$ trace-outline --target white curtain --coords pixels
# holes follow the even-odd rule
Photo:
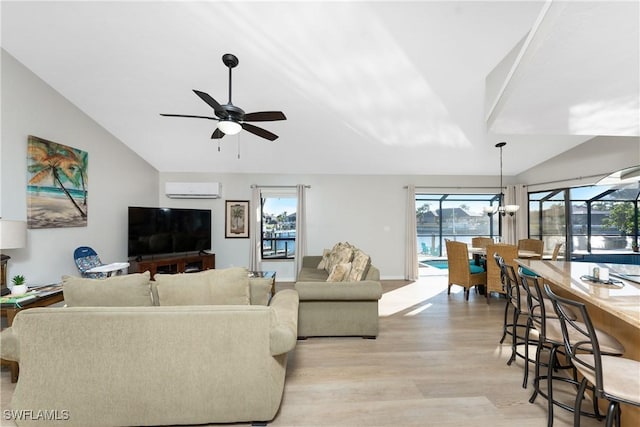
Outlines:
[[[302,259],[307,253],[306,210],[306,189],[305,185],[299,184],[296,186],[297,200],[296,223],[296,247],[294,264],[296,280],[297,280],[297,276],[302,266]]]
[[[526,185],[520,185],[515,185],[515,203],[520,207],[516,215],[517,222],[516,223],[516,241],[520,239],[528,238],[528,189]]]
[[[261,255],[260,250],[261,218],[260,212],[261,208],[261,193],[259,188],[255,184],[252,188],[250,207],[250,248],[249,271],[260,271],[260,263]]]
[[[502,217],[502,221],[503,233],[501,242],[509,244],[517,244],[516,227],[519,211],[513,216],[508,214]],[[509,185],[505,187],[505,205],[512,205],[516,204],[515,193],[516,190],[514,186]]]
[[[414,281],[418,279],[419,272],[418,270],[417,247],[417,232],[416,215],[415,192],[415,186],[410,184],[407,188],[406,217],[406,228],[405,265],[405,279],[407,280]]]

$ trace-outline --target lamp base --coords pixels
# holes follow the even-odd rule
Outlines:
[[[7,262],[10,258],[9,256],[2,254],[0,254],[0,287],[2,290],[2,295],[5,295],[3,290],[7,288],[6,274],[7,272]]]

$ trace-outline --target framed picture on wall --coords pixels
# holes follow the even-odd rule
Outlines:
[[[249,201],[231,200],[227,200],[225,203],[225,238],[249,238]]]
[[[28,202],[27,217],[28,229],[34,229],[70,227],[86,227],[88,214],[88,152],[31,135],[28,137],[27,160],[27,198]]]

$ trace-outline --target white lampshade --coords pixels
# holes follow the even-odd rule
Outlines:
[[[506,205],[505,208],[506,213],[511,214],[512,214],[518,211],[519,210],[519,206],[517,205]]]
[[[26,246],[27,236],[27,222],[25,221],[8,220],[0,219],[0,249],[8,249],[23,248]]]
[[[492,215],[497,211],[497,207],[490,206],[487,206],[483,207],[483,212],[488,215]]]
[[[227,120],[220,120],[217,127],[225,134],[228,135],[234,135],[240,132],[242,128],[241,126],[238,122]]]

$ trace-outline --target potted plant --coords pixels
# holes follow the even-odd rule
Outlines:
[[[25,282],[25,277],[22,275],[17,275],[12,278],[13,285],[12,290],[12,294],[15,295],[21,295],[27,292],[28,288]]]

